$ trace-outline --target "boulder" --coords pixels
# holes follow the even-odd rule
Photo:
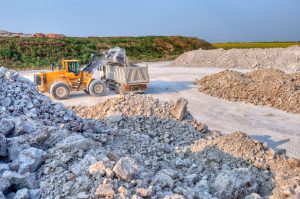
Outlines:
[[[43,151],[43,150],[31,147],[31,148],[24,150],[20,153],[19,158],[20,164],[19,169],[19,173],[22,174],[29,172],[33,172],[37,170],[41,164],[45,159],[46,152]]]
[[[187,106],[188,102],[187,100],[183,98],[179,98],[175,103],[174,107],[172,107],[172,109],[170,111],[173,117],[180,121],[183,120],[183,119],[187,113]]]
[[[138,168],[139,167],[135,164],[134,160],[128,157],[124,157],[120,159],[114,167],[113,170],[118,178],[124,180],[124,181],[128,181],[132,179],[136,173]]]
[[[217,197],[220,198],[235,198],[244,197],[248,195],[257,191],[258,187],[255,176],[254,176],[249,168],[237,168],[239,169],[227,170],[223,171],[218,174],[213,185],[213,188]]]

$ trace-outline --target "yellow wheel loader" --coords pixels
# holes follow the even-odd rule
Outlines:
[[[49,72],[43,72],[35,75],[34,80],[40,92],[47,92],[51,94],[55,99],[61,100],[69,98],[72,91],[83,91],[94,96],[99,96],[104,95],[107,89],[105,83],[99,79],[93,77],[93,72],[96,66],[92,64],[86,66],[80,70],[80,60],[62,60],[62,63],[58,70],[54,70]]]

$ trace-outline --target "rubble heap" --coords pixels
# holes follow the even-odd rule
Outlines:
[[[288,72],[294,72],[300,70],[300,61],[299,57],[300,53],[300,46],[292,46],[287,48],[270,48],[262,49],[258,48],[244,49],[232,49],[226,50],[222,49],[208,50],[203,50],[201,49],[184,53],[175,60],[172,64],[179,66],[189,66],[212,67],[237,68],[251,69],[255,69],[272,68],[282,70]]]
[[[260,105],[264,105],[295,113],[300,113],[300,73],[288,74],[278,70],[272,69],[263,69],[257,70],[245,74],[234,71],[225,71],[205,77],[197,81],[200,91],[210,95],[230,100],[231,101],[240,101]]]
[[[114,101],[138,100],[145,107],[132,106],[136,101],[126,103],[104,115],[102,120],[94,120],[95,114],[89,120],[80,118],[63,107],[59,110],[60,114],[47,119],[45,115],[57,105],[37,92],[35,86],[11,71],[1,68],[0,82],[1,86],[1,103],[7,99],[14,99],[5,107],[1,104],[0,127],[0,198],[28,198],[33,199],[48,198],[166,198],[259,198],[273,195],[274,198],[287,197],[299,197],[299,161],[274,152],[262,144],[254,141],[241,133],[223,136],[218,132],[194,125],[192,116],[185,112],[187,102],[183,99],[179,99],[175,104],[164,103],[149,97],[133,96],[111,99],[109,103],[114,105]],[[36,110],[28,112],[37,114],[28,114],[24,107],[31,102]],[[131,106],[131,115],[127,115],[126,106]],[[105,112],[98,107],[97,111],[101,114]],[[44,104],[50,104],[48,108],[43,108]],[[24,100],[25,105],[20,105],[20,101]],[[19,87],[23,88],[19,92],[15,92]],[[144,115],[150,110],[152,115]],[[64,121],[65,117],[73,119]],[[41,99],[33,103],[33,99]],[[73,127],[73,122],[78,123]]]
[[[102,123],[94,121],[87,121],[80,118],[72,111],[66,109],[62,104],[54,103],[47,97],[39,93],[35,85],[28,80],[20,76],[14,71],[9,70],[4,67],[0,67],[0,146],[0,198],[6,197],[7,198],[40,198],[42,193],[39,186],[37,173],[41,165],[45,160],[47,156],[47,149],[54,145],[48,141],[52,134],[64,134],[65,131],[76,131],[80,132],[84,130],[88,130],[92,132],[100,131],[102,128]]]

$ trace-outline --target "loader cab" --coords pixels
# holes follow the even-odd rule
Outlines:
[[[80,72],[80,61],[78,60],[62,60],[62,68],[64,68],[65,69],[67,73],[74,73],[75,76],[78,76]]]

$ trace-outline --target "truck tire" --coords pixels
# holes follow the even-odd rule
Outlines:
[[[53,83],[50,89],[50,93],[54,98],[59,100],[68,99],[70,96],[70,89],[68,85],[64,82],[56,82],[54,83]]]
[[[94,96],[101,96],[105,94],[107,88],[104,82],[99,80],[95,80],[91,82],[89,86],[89,90],[88,88],[90,94]]]
[[[119,83],[115,83],[114,88],[116,94],[120,94],[121,85]]]

